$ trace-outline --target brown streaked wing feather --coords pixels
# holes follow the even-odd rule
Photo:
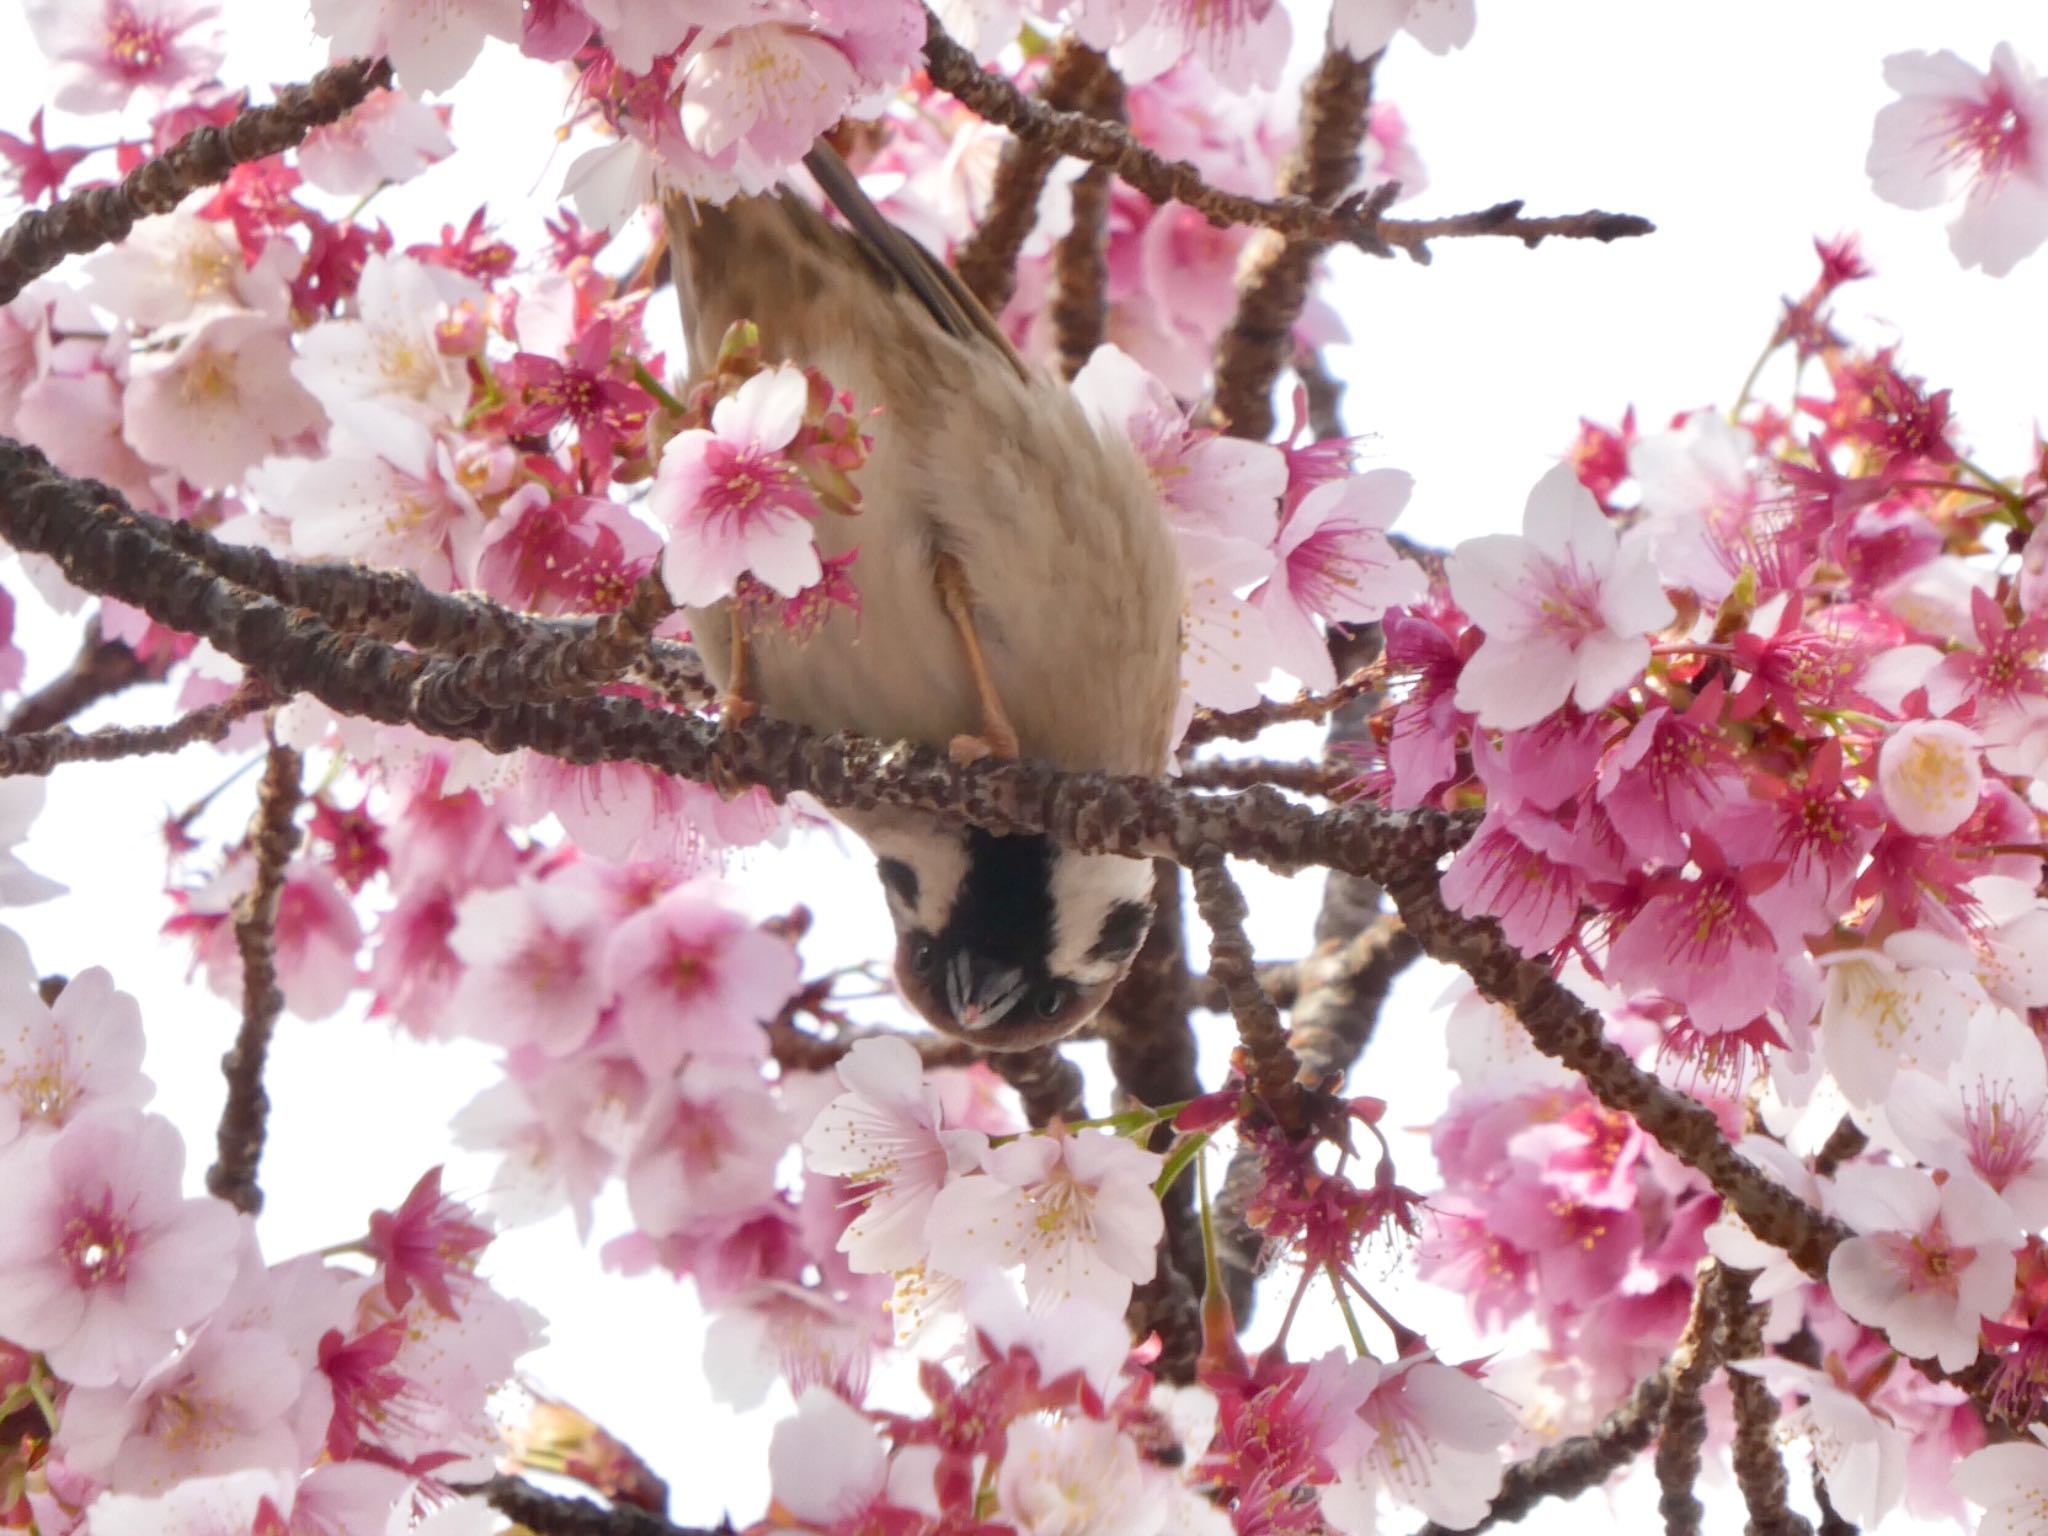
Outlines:
[[[1022,378],[1030,378],[1024,363],[993,317],[951,269],[888,220],[867,196],[846,161],[827,142],[819,140],[803,159],[819,186],[872,254],[879,255],[893,274],[903,282],[947,333],[970,343],[978,337],[996,349]]]

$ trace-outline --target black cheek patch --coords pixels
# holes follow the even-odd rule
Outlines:
[[[901,899],[906,908],[915,911],[920,890],[918,876],[909,865],[899,860],[885,857],[878,860],[877,873],[884,885]]]
[[[1097,939],[1088,952],[1087,958],[1096,961],[1120,961],[1134,952],[1142,941],[1151,917],[1151,907],[1147,902],[1123,901],[1114,905],[1103,920]]]

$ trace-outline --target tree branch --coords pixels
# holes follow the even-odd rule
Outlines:
[[[1811,1524],[1789,1508],[1787,1474],[1775,1433],[1778,1416],[1777,1395],[1762,1381],[1747,1372],[1730,1370],[1724,1373],[1732,1395],[1735,1426],[1732,1454],[1735,1475],[1749,1514],[1745,1536],[1811,1536]],[[1765,1309],[1749,1299],[1746,1279],[1739,1303],[1731,1299],[1728,1318],[1728,1358],[1746,1361],[1764,1354],[1763,1329]]]
[[[235,905],[234,934],[242,965],[243,1019],[235,1044],[221,1061],[229,1090],[217,1131],[217,1159],[206,1175],[208,1190],[249,1216],[260,1213],[264,1202],[256,1175],[266,1137],[269,1103],[262,1079],[272,1033],[285,1001],[276,977],[275,930],[286,867],[300,840],[293,820],[301,798],[301,757],[293,748],[272,745],[260,789],[249,841],[255,866],[254,883]]]
[[[1430,220],[1387,219],[1382,211],[1388,188],[1349,198],[1330,210],[1298,196],[1267,200],[1226,192],[1206,182],[1191,161],[1167,161],[1120,126],[1031,100],[1010,81],[987,70],[946,33],[935,17],[929,17],[925,57],[931,80],[981,116],[1058,153],[1106,166],[1156,203],[1179,202],[1196,209],[1217,224],[1254,225],[1329,244],[1347,243],[1376,256],[1390,256],[1399,248],[1421,263],[1429,260],[1428,240],[1441,237],[1511,236],[1532,244],[1552,235],[1605,241],[1648,234],[1655,226],[1639,216],[1594,211],[1552,218],[1522,218],[1520,202],[1503,203],[1479,212]]]
[[[390,83],[392,73],[386,61],[356,59],[333,65],[304,85],[285,86],[271,105],[245,108],[224,126],[203,125],[186,134],[167,151],[136,166],[120,182],[62,198],[47,210],[26,210],[0,238],[0,305],[12,301],[31,281],[53,269],[68,255],[83,254],[124,239],[140,217],[172,211],[192,191],[225,181],[237,165],[258,161],[300,144],[312,129],[341,120],[373,91]]]
[[[1657,1433],[1671,1386],[1668,1367],[1640,1380],[1627,1399],[1587,1434],[1566,1438],[1507,1468],[1502,1483],[1486,1518],[1463,1534],[1475,1536],[1497,1524],[1517,1522],[1544,1499],[1570,1499],[1600,1484],[1640,1453]],[[1424,1526],[1416,1536],[1455,1536],[1445,1528],[1433,1522]]]
[[[1255,234],[1238,265],[1236,310],[1214,353],[1214,389],[1208,409],[1210,424],[1233,435],[1265,441],[1274,428],[1273,385],[1294,349],[1293,331],[1306,304],[1313,269],[1326,248],[1322,243],[1263,229]],[[1332,44],[1303,89],[1298,146],[1282,170],[1279,191],[1325,207],[1332,205],[1357,181],[1363,162],[1361,147],[1369,121],[1374,73],[1380,54],[1361,60]]]
[[[1107,255],[1110,173],[1104,166],[1091,166],[1071,187],[1071,226],[1056,248],[1051,318],[1063,377],[1074,378],[1104,339],[1108,314],[1108,272]],[[1107,121],[1120,121],[1124,111],[1124,86],[1119,74],[1105,65],[1096,75],[1078,104],[1087,115]]]
[[[96,703],[140,683],[160,682],[168,673],[170,662],[166,655],[145,662],[123,641],[103,639],[97,616],[87,622],[79,652],[64,673],[21,701],[6,725],[6,734],[32,733],[60,725]]]
[[[630,1505],[603,1506],[587,1499],[549,1494],[516,1477],[498,1476],[478,1485],[456,1485],[455,1492],[480,1497],[535,1536],[735,1536],[729,1520],[716,1528],[685,1528]]]
[[[1014,294],[1018,256],[1037,221],[1039,204],[1047,179],[1060,156],[1025,138],[1013,137],[1005,144],[995,176],[988,210],[977,228],[956,251],[955,267],[962,280],[992,314],[999,314]],[[1080,106],[1108,68],[1106,57],[1069,35],[1060,40],[1040,94],[1045,104],[1066,111]]]
[[[246,684],[223,702],[195,709],[167,725],[152,727],[110,727],[83,734],[60,726],[23,734],[0,735],[0,776],[45,776],[61,764],[78,761],[104,762],[140,756],[173,753],[200,742],[219,742],[237,722],[273,703],[271,695],[259,684]]]
[[[1240,888],[1228,870],[1224,853],[1218,848],[1200,850],[1189,862],[1198,912],[1211,930],[1210,975],[1221,987],[1229,1003],[1245,1053],[1244,1074],[1253,1091],[1265,1100],[1282,1126],[1298,1132],[1299,1064],[1280,1020],[1279,1011],[1259,983],[1254,969],[1252,948],[1243,926],[1248,911]]]

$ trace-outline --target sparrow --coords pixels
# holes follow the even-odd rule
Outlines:
[[[857,550],[851,572],[861,603],[801,641],[727,603],[686,613],[708,674],[740,716],[757,708],[817,730],[945,746],[959,759],[1024,756],[1063,770],[1156,775],[1168,768],[1178,697],[1183,574],[1158,495],[1140,455],[1113,427],[1099,433],[1062,379],[1027,365],[983,306],[949,269],[876,209],[845,162],[821,139],[803,163],[846,224],[840,227],[789,187],[716,205],[670,193],[663,207],[693,377],[707,377],[728,327],[743,319],[757,325],[764,356],[815,367],[873,414],[858,517],[821,519],[815,530],[822,558]],[[992,1051],[1024,1049],[1070,1035],[1095,1015],[1132,963],[1151,922],[1152,869],[1147,861],[1072,851],[1044,836],[946,828],[911,810],[884,808],[837,814],[873,851],[897,940],[893,966],[900,994],[936,1029]]]

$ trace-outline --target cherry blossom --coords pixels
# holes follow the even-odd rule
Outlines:
[[[1356,1412],[1357,1428],[1332,1451],[1342,1470],[1335,1485],[1322,1494],[1322,1509],[1333,1525],[1348,1536],[1368,1536],[1377,1529],[1375,1506],[1379,1490],[1451,1529],[1464,1529],[1484,1520],[1499,1489],[1503,1465],[1502,1447],[1516,1428],[1512,1413],[1478,1381],[1433,1359],[1415,1355],[1386,1366],[1367,1358],[1352,1362],[1351,1371],[1372,1385]]]
[[[288,1481],[274,1472],[258,1470],[180,1482],[162,1496],[107,1493],[92,1503],[88,1517],[93,1536],[245,1536],[259,1528],[267,1508],[274,1524],[292,1501]]]
[[[123,403],[123,429],[128,441],[149,461],[177,471],[197,486],[218,489],[232,484],[255,465],[322,421],[318,405],[291,375],[291,346],[282,327],[258,315],[231,312],[205,322],[159,365],[137,373]]]
[[[783,454],[802,424],[809,390],[801,370],[786,365],[756,374],[714,407],[710,429],[687,429],[664,447],[649,503],[670,538],[661,566],[663,580],[676,603],[701,607],[730,594],[744,571],[787,597],[816,581],[823,571],[808,521],[820,511],[811,492]]]
[[[1106,1131],[1088,1131],[1025,1136],[987,1151],[981,1171],[952,1181],[935,1198],[927,1225],[933,1265],[949,1273],[966,1276],[985,1266],[1024,1265],[1026,1291],[1035,1303],[1082,1297],[1121,1313],[1133,1285],[1152,1278],[1163,1217],[1150,1189],[1162,1159]]]
[[[1347,623],[1376,622],[1390,606],[1418,601],[1426,593],[1426,579],[1418,566],[1398,557],[1384,536],[1407,502],[1413,479],[1400,470],[1376,470],[1314,487],[1284,516],[1274,548],[1279,561],[1276,573],[1252,593],[1274,640],[1274,660],[1312,689],[1327,690],[1337,682],[1327,645],[1313,620]]]
[[[1974,1527],[1979,1536],[2025,1536],[2039,1527],[2043,1510],[2048,1508],[2048,1445],[2043,1425],[2028,1426],[2035,1441],[2017,1440],[1980,1449],[1962,1460],[1952,1472],[1955,1490],[1985,1509],[1984,1518]]]
[[[37,994],[36,975],[25,946],[14,933],[0,928],[0,997],[7,998],[6,1013],[14,1029],[0,1040],[0,1115],[18,1112],[20,1124],[59,1129],[90,1104],[119,1104],[139,1108],[151,1096],[152,1084],[142,1072],[144,1037],[141,1011],[134,999],[115,990],[112,977],[102,967],[92,967],[71,978],[52,1004],[45,1005]]]
[[[1878,111],[1866,166],[1877,195],[1901,206],[1923,210],[1961,199],[1963,206],[1950,226],[1950,246],[1961,264],[2000,277],[2048,238],[2048,158],[2039,137],[2048,120],[2048,88],[2006,42],[1995,47],[1988,71],[1980,72],[1949,51],[1899,53],[1885,59],[1885,80],[1901,97]]]
[[[1976,735],[1960,724],[1944,720],[1909,720],[1901,722],[1887,737],[1879,755],[1878,782],[1890,818],[1905,831],[1917,837],[1944,837],[1958,829],[1976,809],[1984,785]]]
[[[1528,497],[1522,535],[1489,535],[1462,542],[1446,561],[1451,594],[1487,637],[1458,676],[1457,705],[1477,714],[1483,724],[1505,729],[1531,725],[1572,697],[1582,710],[1596,710],[1641,674],[1650,657],[1648,635],[1674,618],[1638,538],[1622,541],[1567,465],[1546,473]]]
[[[390,59],[401,85],[413,92],[435,92],[448,90],[474,65],[486,36],[515,42],[522,32],[522,0],[310,0],[314,30],[331,39],[333,58],[386,56]]]
[[[1354,57],[1362,59],[1387,47],[1398,31],[1405,30],[1428,51],[1441,55],[1469,43],[1476,26],[1476,0],[1335,0],[1330,31],[1334,41]]]
[[[1732,1368],[1754,1376],[1781,1393],[1794,1392],[1803,1399],[1780,1417],[1785,1432],[1808,1442],[1816,1470],[1825,1478],[1832,1502],[1844,1517],[1862,1527],[1875,1526],[1900,1504],[1906,1484],[1906,1437],[1824,1372],[1776,1357],[1730,1363]]]
[[[1900,1071],[1885,1102],[1887,1121],[1894,1135],[1925,1165],[1959,1175],[1971,1172],[2001,1196],[2026,1230],[2048,1226],[2048,1068],[2038,1036],[2003,1008],[1982,1008],[1972,1017],[1962,1049],[1942,1080],[1921,1071]]]
[[[867,1417],[828,1389],[812,1385],[799,1396],[796,1416],[777,1424],[769,1447],[769,1471],[776,1500],[797,1519],[822,1532],[853,1528],[858,1518],[882,1500],[888,1480],[888,1454]]]
[[[1945,1370],[1958,1371],[1977,1357],[1981,1319],[2002,1314],[2012,1294],[2019,1223],[2009,1208],[1971,1173],[1952,1174],[1939,1185],[1917,1170],[1856,1164],[1841,1169],[1835,1184],[1835,1210],[1861,1234],[1838,1245],[1829,1259],[1828,1287],[1845,1312],[1883,1333],[1904,1354],[1938,1359]]]
[[[1969,1019],[1985,1001],[1960,947],[1931,934],[1913,931],[1892,934],[1881,950],[1844,950],[1822,957],[1827,985],[1820,1015],[1822,1055],[1851,1103],[1874,1106],[1884,1100],[1899,1069],[1910,1066],[1929,1072],[1944,1072],[1961,1052]]]
[[[194,327],[213,315],[243,311],[283,319],[289,304],[289,281],[299,259],[288,241],[269,241],[256,261],[247,261],[229,225],[201,214],[205,195],[196,193],[175,211],[140,220],[126,241],[96,254],[86,265],[88,280],[83,292],[93,303],[140,327]]]
[[[443,354],[436,327],[452,307],[473,296],[472,286],[444,271],[404,256],[371,255],[362,268],[351,319],[322,322],[300,335],[293,375],[317,400],[330,418],[377,443],[391,427],[416,423],[432,430],[460,414],[469,400],[470,386],[460,360]]]
[[[207,0],[26,0],[23,10],[38,45],[55,66],[53,104],[77,113],[118,110],[139,90],[164,94],[205,81],[218,69],[224,53],[225,35],[218,21],[220,6]]]
[[[945,1128],[939,1091],[927,1084],[917,1050],[907,1041],[881,1038],[858,1041],[835,1069],[848,1091],[826,1105],[804,1136],[806,1164],[813,1171],[847,1180],[861,1209],[836,1242],[857,1273],[886,1273],[909,1269],[926,1258],[925,1226],[936,1194],[950,1176],[974,1171],[987,1149],[987,1137],[979,1131]]]
[[[1170,1512],[1162,1490],[1146,1475],[1135,1445],[1112,1425],[1088,1418],[1067,1417],[1052,1421],[1025,1417],[1009,1427],[1005,1454],[996,1481],[996,1510],[1023,1536],[1158,1536]]]
[[[0,1154],[0,1183],[9,1207],[0,1237],[0,1336],[42,1351],[54,1370],[78,1385],[95,1387],[135,1381],[173,1346],[177,1331],[199,1322],[224,1296],[233,1277],[236,1216],[227,1206],[210,1199],[182,1199],[178,1193],[184,1145],[168,1121],[116,1105],[86,1109],[53,1136],[24,1138]]]
[[[467,1031],[504,1045],[534,1044],[555,1056],[569,1055],[590,1037],[612,993],[597,968],[605,912],[572,882],[552,880],[472,893],[461,902],[448,946],[468,969],[449,1000],[449,1009]]]
[[[748,1212],[768,1201],[775,1191],[775,1163],[789,1147],[790,1129],[756,1071],[723,1063],[690,1062],[669,1085],[655,1089],[626,1169],[626,1192],[639,1229],[658,1237],[679,1233],[695,1224]]]
[[[601,964],[604,981],[619,996],[618,1023],[625,1042],[643,1069],[653,1076],[667,1075],[687,1058],[756,1062],[766,1053],[761,1026],[773,1018],[798,985],[797,959],[788,943],[754,925],[719,888],[702,884],[677,888],[620,924],[604,943]]]
[[[363,196],[385,183],[402,182],[452,152],[454,146],[440,115],[401,90],[375,89],[340,122],[313,129],[299,148],[298,165],[308,184],[340,196]]]
[[[707,30],[684,54],[681,125],[690,145],[701,154],[713,157],[739,145],[770,168],[795,164],[816,136],[843,115],[859,92],[860,82],[853,63],[834,41],[809,27],[768,21],[759,24]]]

